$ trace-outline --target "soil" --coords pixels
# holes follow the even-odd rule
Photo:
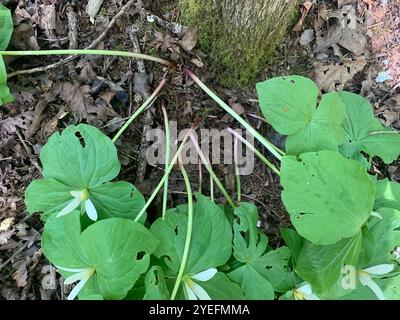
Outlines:
[[[137,63],[123,58],[82,56],[49,71],[15,76],[9,79],[9,86],[16,100],[0,109],[0,299],[64,299],[69,288],[64,288],[60,277],[40,252],[40,235],[43,225],[38,215],[27,216],[24,203],[24,189],[34,179],[41,178],[39,152],[51,134],[71,124],[88,123],[97,126],[111,137],[146,97],[146,90],[156,87],[165,72],[163,68],[153,63],[145,63],[146,73],[141,75],[142,82],[133,76],[138,70]],[[349,4],[354,7],[367,36],[367,44],[363,53],[367,62],[363,68],[344,83],[344,89],[365,95],[373,104],[375,113],[385,124],[400,129],[400,60],[398,54],[400,43],[400,1],[353,1],[339,0],[314,3],[301,26],[300,31],[290,31],[268,66],[261,70],[259,80],[279,75],[298,74],[313,77],[317,60],[314,42],[303,46],[299,41],[304,30],[312,29],[326,33],[330,25],[320,21],[322,5],[330,12]],[[261,118],[253,83],[240,91],[221,87],[208,69],[207,54],[196,49],[185,51],[181,46],[184,35],[171,33],[167,27],[151,20],[152,13],[174,26],[179,22],[178,0],[161,1],[138,1],[119,19],[96,48],[119,50],[134,50],[130,35],[134,30],[142,52],[164,58],[189,67],[225,101],[244,112],[240,115],[277,145],[283,148],[284,138],[278,135]],[[199,127],[212,129],[239,128],[238,124],[224,113],[205,93],[177,70],[167,74],[168,83],[144,124],[142,116],[127,130],[117,144],[123,167],[119,178],[135,184],[148,197],[163,174],[163,166],[145,166],[143,181],[137,181],[142,149],[142,133],[145,124],[153,128],[163,128],[163,119],[160,105],[164,100],[169,119],[177,121],[178,130],[189,128],[197,118],[201,119]],[[84,48],[101,34],[126,1],[120,0],[106,1],[96,18],[95,25],[91,23],[85,9],[86,1],[23,1],[10,0],[2,2],[12,9],[16,26],[10,50],[68,48],[71,42],[71,30],[77,29],[78,48]],[[256,159],[253,173],[242,177],[242,200],[252,202],[258,206],[263,228],[269,237],[270,245],[274,247],[281,245],[279,227],[289,225],[287,214],[281,202],[279,178]],[[57,57],[28,57],[8,60],[8,72],[49,65],[63,58]],[[186,202],[185,188],[178,169],[171,173],[169,206]],[[214,165],[215,171],[231,194],[235,196],[235,179],[233,165]],[[381,176],[400,180],[399,161],[387,166],[374,159],[373,170]],[[354,53],[347,51],[339,58],[331,49],[327,49],[324,63],[333,65],[349,58],[355,59]],[[198,165],[189,165],[187,169],[194,190],[200,190]],[[374,81],[383,68],[390,68],[392,79],[381,83]],[[162,198],[157,198],[148,212],[149,219],[156,219]],[[203,166],[201,189],[204,194],[209,195],[209,177]],[[76,15],[76,23],[69,21],[65,12],[71,9]],[[273,157],[256,143],[257,147],[274,163]],[[222,195],[216,190],[217,201],[224,202]],[[377,23],[383,24],[385,28],[375,28]]]

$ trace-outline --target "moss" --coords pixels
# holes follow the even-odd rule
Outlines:
[[[196,26],[198,30],[199,42],[200,47],[209,57],[211,69],[217,76],[220,83],[226,86],[237,87],[247,86],[250,82],[256,78],[261,68],[266,65],[268,60],[273,54],[277,46],[285,34],[287,25],[283,23],[276,24],[274,31],[268,39],[264,39],[263,25],[261,24],[254,28],[250,31],[245,29],[232,29],[232,32],[227,32],[223,25],[223,22],[217,9],[214,4],[215,0],[180,0],[181,17],[182,23]]]

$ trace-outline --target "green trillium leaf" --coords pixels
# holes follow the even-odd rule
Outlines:
[[[170,295],[165,279],[164,272],[160,266],[152,266],[148,271],[145,276],[145,294],[143,298],[145,300],[169,300]]]
[[[45,256],[55,265],[60,268],[60,272],[65,278],[73,274],[62,269],[80,269],[93,268],[94,272],[78,295],[81,297],[99,294],[106,299],[122,299],[133,286],[141,274],[145,273],[149,265],[150,255],[155,249],[157,245],[157,241],[151,233],[140,224],[131,220],[120,218],[112,218],[100,221],[90,226],[81,233],[80,216],[78,210],[70,214],[62,217],[50,216],[46,223],[42,238],[42,246]]]
[[[372,217],[368,223],[368,227],[372,236],[375,240],[376,244],[373,256],[370,260],[369,265],[376,265],[390,263],[396,259],[392,253],[394,249],[400,245],[400,211],[390,208],[380,208],[378,212],[382,218]]]
[[[384,207],[391,208],[398,210],[400,210],[400,183],[392,182],[387,179],[383,179],[385,180],[380,180],[376,181],[376,193],[374,205],[374,209],[377,210]]]
[[[294,266],[295,265],[304,243],[304,238],[301,237],[295,230],[287,228],[281,228],[280,231],[283,239],[290,250]]]
[[[0,4],[0,51],[7,49],[13,30],[13,22],[11,13],[9,9],[2,4]],[[0,56],[0,106],[6,103],[10,103],[14,100],[7,85],[7,74],[5,64],[2,56]]]
[[[323,151],[314,153],[304,153],[298,157],[292,156],[283,156],[281,168],[281,183],[284,189],[282,193],[282,200],[290,215],[292,223],[300,235],[315,244],[326,245],[332,244],[344,238],[355,236],[371,214],[375,193],[374,183],[359,163],[345,158],[333,151]]]
[[[379,120],[374,117],[372,106],[367,99],[359,95],[347,92],[338,92],[338,93],[346,108],[346,116],[342,125],[345,132],[345,136],[344,141],[340,148],[341,153],[346,157],[356,159],[360,157],[361,150],[371,156],[378,156],[386,163],[391,163],[399,157],[400,153],[400,134],[381,124]]]
[[[196,192],[196,201],[193,212],[193,227],[190,250],[185,272],[187,274],[196,274],[205,270],[225,264],[231,255],[231,249],[232,233],[230,225],[222,209],[208,198]],[[160,218],[155,221],[151,227],[151,231],[158,239],[160,244],[154,254],[157,257],[165,257],[165,261],[170,269],[170,273],[175,276],[178,272],[183,252],[187,230],[187,205],[180,205],[176,209],[168,210],[164,220]]]
[[[314,293],[318,294],[336,283],[340,276],[342,267],[345,265],[355,265],[357,264],[360,252],[362,237],[362,233],[360,232],[351,238],[343,239],[334,244],[328,245],[316,245],[306,240],[298,258],[295,270],[304,280],[311,284]]]
[[[266,252],[268,241],[267,237],[257,229],[258,213],[257,209],[254,205],[247,203],[241,203],[239,207],[235,208],[236,220],[233,225],[234,233],[233,246],[234,250],[233,255],[242,265],[228,274],[229,278],[239,284],[247,299],[274,299],[274,290],[283,292],[292,287],[291,275],[287,267],[290,256],[290,252],[288,248],[284,247]]]
[[[287,154],[292,155],[298,155],[305,152],[328,150],[338,151],[338,145],[342,143],[343,135],[343,131],[341,125],[345,115],[345,107],[336,92],[323,94],[320,104],[312,116],[312,118],[306,126],[295,133],[287,137],[286,146]]]
[[[2,51],[6,50],[10,41],[12,35],[13,29],[13,22],[11,12],[9,9],[2,4],[0,4],[0,51]]]
[[[308,125],[316,108],[317,99],[319,90],[314,82],[307,78],[300,76],[289,76],[285,77],[276,77],[263,82],[257,83],[256,87],[259,99],[261,111],[268,122],[272,125],[275,130],[284,135],[290,135],[295,133]]]
[[[290,76],[286,77],[280,77],[271,79],[257,84],[257,90],[259,97],[261,109],[265,118],[269,121],[273,128],[281,134],[288,135],[286,142],[286,150],[288,155],[297,155],[308,151],[331,150],[336,151],[343,138],[343,131],[341,125],[345,115],[345,106],[336,92],[324,94],[317,109],[317,105],[318,89],[313,81],[307,78],[299,76]]]
[[[116,147],[109,138],[98,129],[92,126],[84,124],[76,126],[70,125],[60,133],[54,133],[42,149],[40,155],[40,159],[43,166],[43,174],[45,178],[52,178],[69,186],[74,190],[88,189],[99,186],[111,180],[117,176],[120,170],[120,164],[118,159]]]
[[[110,139],[97,128],[82,124],[77,126],[69,126],[61,134],[56,133],[51,136],[48,142],[43,148],[40,156],[43,166],[43,173],[46,179],[34,180],[28,187],[25,194],[25,200],[28,212],[43,212],[46,217],[55,212],[59,212],[67,206],[74,198],[71,192],[87,190],[88,197],[95,207],[100,218],[116,217],[135,218],[145,204],[144,196],[131,184],[127,182],[107,182],[118,175],[120,168],[116,148]],[[84,211],[84,200],[79,205]]]
[[[10,91],[7,85],[7,74],[5,65],[2,56],[0,56],[0,106],[7,103],[14,101],[13,97],[10,93]]]

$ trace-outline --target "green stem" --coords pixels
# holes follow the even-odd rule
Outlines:
[[[237,132],[230,128],[227,128],[227,130],[241,141],[252,151],[267,165],[270,169],[278,175],[280,175],[280,171],[277,169],[275,165],[274,165],[267,159],[251,144],[239,134]]]
[[[133,58],[147,60],[157,62],[165,65],[169,67],[173,67],[172,63],[166,60],[160,58],[138,53],[122,51],[106,50],[96,50],[88,49],[90,50],[80,49],[63,49],[59,50],[49,50],[27,51],[0,51],[0,55],[5,56],[32,56],[55,55],[95,55],[116,56]]]
[[[151,195],[146,203],[137,216],[134,221],[138,221],[145,212],[149,206],[156,196],[159,191],[162,187],[167,179],[168,179],[169,175],[173,168],[178,158],[178,157],[182,151],[186,142],[189,137],[190,133],[194,130],[194,126],[192,128],[188,130],[183,139],[177,151],[171,161],[167,169],[159,183]]]
[[[192,134],[191,133],[190,137],[194,145],[196,150],[205,166],[209,173],[212,178],[232,208],[235,208],[236,206],[232,199],[212,169],[211,165],[209,161],[205,156],[200,147],[194,135]]]
[[[260,134],[249,124],[242,118],[231,108],[224,102],[213,92],[196,76],[187,68],[182,68],[182,71],[200,86],[200,88],[204,91],[219,105],[235,119],[244,127],[261,143],[279,160],[281,160],[282,156],[279,151],[276,150],[279,149],[266,139]]]
[[[369,132],[368,135],[372,135],[387,134],[399,134],[400,132],[400,131],[390,130],[390,131],[388,130],[386,131],[377,131]]]
[[[187,230],[184,248],[181,262],[177,277],[174,285],[170,300],[174,300],[182,280],[183,274],[185,270],[189,255],[191,240],[193,224],[193,199],[192,192],[189,179],[183,164],[182,165],[182,161],[179,161],[179,165],[185,184],[187,192],[188,198],[188,221]]]
[[[210,174],[210,198],[213,203],[214,201],[214,185],[212,176]]]
[[[118,139],[131,123],[135,120],[137,116],[141,113],[150,105],[154,102],[158,94],[164,85],[166,81],[165,78],[163,78],[151,96],[137,109],[135,113],[131,115],[131,116],[127,121],[120,129],[117,133],[112,140],[113,144]]]
[[[237,194],[237,199],[239,203],[241,200],[241,184],[239,167],[238,162],[238,139],[235,135],[234,144],[234,156],[235,174],[236,178]]]
[[[166,147],[165,154],[165,172],[167,172],[170,158],[170,130],[169,126],[168,117],[164,104],[161,105],[164,119],[165,133],[165,149]],[[167,208],[168,192],[168,179],[166,179],[164,183],[163,197],[162,210],[162,219],[166,218],[165,217],[166,212]]]

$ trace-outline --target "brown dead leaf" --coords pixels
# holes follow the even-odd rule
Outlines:
[[[358,18],[354,7],[350,5],[347,5],[342,8],[329,13],[327,24],[329,27],[325,35],[322,30],[316,30],[317,38],[315,51],[319,53],[324,51],[329,48],[334,48],[335,54],[341,56],[338,46],[340,46],[358,56],[365,52],[366,40],[365,32],[362,25],[358,22]]]
[[[196,46],[198,38],[197,32],[197,28],[196,27],[192,27],[187,30],[187,31],[180,42],[181,47],[185,50],[189,52],[191,52],[194,47]]]
[[[313,77],[315,81],[320,89],[326,92],[338,90],[342,90],[348,81],[350,81],[356,73],[362,71],[366,65],[366,61],[365,57],[361,56],[352,61],[348,61],[338,64],[325,64],[322,62],[316,62],[312,65],[314,66]]]
[[[2,221],[0,225],[0,231],[8,231],[12,226],[15,220],[15,218],[13,217],[9,217],[11,218],[7,218]]]
[[[300,9],[301,15],[298,21],[292,30],[296,32],[300,32],[302,30],[302,26],[305,18],[309,12],[311,8],[314,3],[314,1],[307,1],[300,5]]]
[[[134,91],[138,94],[143,98],[146,99],[150,96],[150,92],[149,77],[146,73],[135,72],[133,77]]]
[[[14,235],[15,231],[13,228],[12,230],[1,232],[0,233],[0,245],[2,244],[6,244],[11,237],[12,236]]]
[[[169,51],[171,54],[171,59],[173,60],[177,60],[180,56],[180,49],[176,41],[171,35],[167,33],[165,34],[160,32],[156,32],[155,34],[155,38],[153,42],[153,45],[162,52],[165,53]]]
[[[52,290],[56,289],[56,271],[54,267],[50,265],[46,265],[42,267],[41,274],[45,274],[44,275],[41,282],[42,288],[46,290]]]
[[[57,16],[56,10],[55,3],[51,4],[46,4],[40,5],[41,12],[41,16],[39,20],[39,26],[48,36],[52,35],[54,30],[56,29],[57,23],[56,14]]]
[[[5,132],[9,134],[12,134],[16,132],[18,128],[20,129],[27,130],[32,121],[34,116],[32,111],[26,111],[15,117],[2,120],[0,120],[0,132],[4,131]]]
[[[24,258],[24,259],[19,260],[12,265],[13,267],[16,271],[13,273],[12,278],[16,281],[17,285],[17,287],[24,287],[27,283],[27,278],[28,274],[27,267],[27,259]]]
[[[191,62],[197,66],[195,67],[202,68],[204,67],[204,63],[200,60],[202,59],[194,58],[190,60],[192,61]]]

